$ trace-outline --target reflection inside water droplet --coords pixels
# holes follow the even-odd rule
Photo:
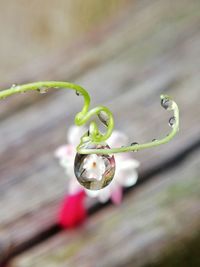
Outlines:
[[[131,146],[139,145],[140,144],[136,142],[132,142],[134,143],[131,143]],[[138,152],[138,150],[136,149],[132,152]]]
[[[11,88],[13,88],[17,87],[17,84],[12,84]]]
[[[102,111],[98,114],[98,116],[101,122],[105,124],[107,127],[108,125],[109,118],[106,112]]]
[[[45,87],[41,87],[37,90],[40,94],[44,94],[48,92],[48,89]]]
[[[163,98],[162,100],[161,98],[161,105],[164,109],[169,110],[171,110],[173,105],[173,102],[171,100],[167,98]]]
[[[74,169],[75,174],[79,183],[84,187],[91,190],[99,190],[107,186],[112,180],[114,176],[115,172],[115,160],[113,155],[91,154],[85,155],[77,153],[75,158]],[[96,145],[89,142],[85,145],[84,149],[106,149],[110,148],[106,143]]]
[[[174,127],[174,126],[176,122],[176,118],[174,116],[170,118],[169,121],[169,125],[170,127]]]
[[[80,96],[80,94],[76,89],[76,95],[79,96]]]

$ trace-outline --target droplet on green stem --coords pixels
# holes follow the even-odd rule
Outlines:
[[[170,118],[169,121],[169,126],[173,128],[176,122],[176,118],[174,116]]]

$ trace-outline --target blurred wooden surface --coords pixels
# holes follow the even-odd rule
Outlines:
[[[109,2],[106,0],[66,0],[42,0],[44,1],[36,0],[29,1],[23,0],[9,0],[5,1],[0,1],[0,32],[1,36],[0,49],[0,69],[1,85],[3,80],[10,81],[11,73],[17,70],[20,71],[27,67],[27,64],[32,66],[36,64],[38,59],[43,59],[57,53],[63,46],[68,47],[75,41],[76,41],[87,32],[93,30],[104,20],[108,20],[112,19],[113,15],[117,15],[120,11],[121,7],[124,7],[129,0],[109,0]]]
[[[200,154],[199,152],[192,155],[182,169],[177,169],[169,171],[164,174],[155,176],[153,181],[147,183],[141,189],[127,195],[124,201],[120,207],[109,206],[96,214],[81,229],[67,233],[62,233],[40,245],[16,259],[12,266],[22,267],[33,266],[96,266],[100,267],[115,266],[143,266],[147,264],[155,262],[161,255],[166,253],[172,248],[179,246],[190,239],[196,236],[199,230],[200,202],[199,194],[200,190],[199,175]]]
[[[167,124],[170,114],[160,108],[159,96],[162,92],[172,95],[179,103],[181,114],[180,134],[170,143],[160,148],[132,154],[141,161],[140,182],[147,177],[151,179],[127,194],[121,207],[108,206],[92,215],[86,226],[75,232],[60,232],[50,239],[28,251],[23,253],[12,261],[12,266],[81,266],[115,266],[137,266],[142,266],[153,261],[176,244],[183,242],[194,237],[199,230],[200,211],[199,206],[199,155],[200,131],[199,114],[200,78],[199,74],[200,66],[200,22],[200,1],[184,1],[176,0],[172,2],[162,0],[149,2],[145,1],[135,1],[114,20],[109,25],[104,26],[75,45],[71,49],[51,57],[45,62],[37,64],[13,75],[13,80],[19,82],[36,80],[57,79],[74,81],[86,87],[91,94],[93,106],[100,103],[109,107],[114,113],[117,128],[121,129],[131,137],[130,142],[142,142],[163,136],[170,130]],[[13,97],[1,103],[0,110],[0,122],[1,126],[0,139],[0,255],[1,261],[19,251],[23,251],[32,241],[57,225],[55,220],[59,202],[66,191],[66,179],[62,170],[53,156],[53,152],[60,144],[64,143],[67,127],[73,123],[74,116],[79,110],[83,100],[74,94],[63,90],[55,93],[50,91],[47,95],[27,94]]]

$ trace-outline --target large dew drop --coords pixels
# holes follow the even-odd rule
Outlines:
[[[113,155],[91,154],[86,155],[77,153],[75,159],[74,167],[74,171],[78,181],[81,185],[87,189],[94,190],[99,190],[107,186],[112,180],[114,176],[115,172],[115,160]],[[85,149],[109,149],[110,147],[106,144],[100,144],[96,145],[91,143],[87,143],[89,144],[86,144]]]

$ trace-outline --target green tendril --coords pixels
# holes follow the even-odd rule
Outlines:
[[[114,125],[114,121],[113,116],[111,112],[108,108],[103,106],[99,106],[89,110],[90,102],[90,97],[87,91],[82,87],[78,85],[72,83],[55,81],[46,81],[42,82],[38,82],[21,85],[14,85],[10,88],[2,91],[0,91],[0,99],[4,99],[12,95],[19,93],[24,93],[28,91],[36,90],[43,93],[50,89],[70,89],[75,90],[77,94],[83,96],[84,100],[84,105],[81,111],[75,117],[75,123],[77,126],[81,126],[85,124],[96,114],[100,120],[104,125],[107,129],[103,135],[99,130],[95,121],[91,121],[89,127],[89,132],[83,135],[77,148],[77,152],[81,154],[110,154],[142,150],[142,149],[154,147],[168,142],[175,136],[179,129],[179,110],[177,105],[169,96],[165,95],[161,95],[161,103],[162,107],[169,111],[173,111],[174,113],[173,117],[171,117],[169,123],[172,128],[171,132],[164,138],[160,140],[154,140],[148,143],[140,144],[135,143],[130,146],[117,148],[103,149],[85,149],[85,142],[91,142],[95,144],[99,144],[105,142],[111,135],[113,131]]]

